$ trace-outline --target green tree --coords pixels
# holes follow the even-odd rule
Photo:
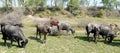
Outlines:
[[[24,7],[25,7],[25,0],[18,0],[18,5]]]
[[[39,6],[41,7],[45,6],[46,0],[28,0],[25,2],[25,6],[33,6],[31,7],[35,6]]]
[[[52,6],[53,0],[51,0],[51,8]],[[47,0],[47,1],[48,1],[49,0]]]
[[[72,13],[73,10],[77,10],[79,6],[79,0],[70,0],[68,4],[68,10]]]
[[[118,0],[112,0],[113,4],[113,5],[117,10],[119,5],[120,7],[120,1]]]
[[[69,11],[74,15],[77,15],[81,12],[77,9],[79,9],[79,3],[80,5],[79,0],[70,0],[68,4],[67,9]]]
[[[62,7],[60,8],[64,9],[64,7],[65,3],[69,1],[70,0],[60,0],[63,2],[61,3]]]
[[[102,0],[103,5],[107,8],[112,9],[114,8],[114,4],[113,0]]]

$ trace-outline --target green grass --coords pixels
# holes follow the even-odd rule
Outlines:
[[[40,40],[35,38],[36,37],[35,32],[35,30],[36,32],[35,27],[30,27],[29,24],[26,24],[24,28],[23,27],[23,31],[25,35],[28,39],[29,41],[26,47],[27,48],[19,48],[17,47],[17,43],[15,42],[13,43],[13,47],[9,49],[3,45],[2,35],[0,35],[0,53],[119,53],[120,51],[120,38],[119,36],[113,40],[113,42],[109,44],[103,42],[105,41],[101,38],[102,39],[98,39],[98,43],[96,45],[93,41],[91,37],[90,40],[90,42],[88,42],[86,37],[85,33],[83,33],[77,32],[75,35],[75,37],[71,36],[64,36],[64,35],[59,37],[57,36],[47,36],[47,42],[45,44],[41,43],[41,41]],[[74,20],[73,20],[74,18],[67,18],[63,19],[64,18],[58,18],[59,20],[68,21],[66,20],[73,21],[71,22],[76,24],[77,23],[75,20],[83,19],[84,18],[75,18],[76,19]],[[105,19],[109,22],[115,22],[119,23],[120,21],[120,20],[116,19]],[[87,18],[90,20],[96,20],[94,21],[98,20],[98,22],[102,21],[103,20],[98,18],[92,19],[94,18]],[[74,28],[77,30],[78,30],[76,27]],[[80,32],[82,30],[80,29],[79,29]],[[92,38],[92,35],[91,36]]]

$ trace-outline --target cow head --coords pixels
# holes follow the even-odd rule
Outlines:
[[[28,39],[26,39],[22,41],[21,44],[24,49],[27,43],[28,43]]]
[[[53,32],[52,27],[48,27],[47,31],[48,31],[49,34],[53,34]]]
[[[108,38],[110,44],[115,37],[116,37],[115,32],[111,32],[109,33],[108,34]]]

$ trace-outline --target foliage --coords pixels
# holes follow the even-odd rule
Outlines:
[[[115,6],[117,8],[119,5],[120,1],[116,0],[102,0],[102,2],[104,5],[106,7],[110,9],[113,9]]]
[[[0,2],[4,3],[3,4],[3,7],[1,8],[2,10],[0,11],[4,12],[5,10],[5,12],[9,11],[9,8],[14,8],[15,7],[16,9],[16,5],[19,9],[20,8],[28,7],[32,15],[34,15],[42,11],[46,11],[49,10],[53,12],[54,11],[55,12],[56,11],[60,11],[67,10],[66,13],[68,11],[74,15],[78,15],[85,16],[88,14],[86,13],[91,13],[91,11],[87,10],[84,12],[84,9],[93,8],[97,8],[98,10],[99,12],[94,11],[94,12],[93,16],[95,14],[99,15],[97,17],[105,16],[101,14],[108,14],[106,15],[111,14],[112,14],[112,12],[106,13],[100,11],[102,10],[99,11],[100,8],[98,8],[100,6],[97,6],[98,2],[97,0],[93,0],[94,7],[90,6],[89,5],[91,1],[92,0],[0,0]],[[119,10],[120,5],[120,1],[118,0],[101,0],[101,4],[103,4],[103,8],[104,7],[107,9],[111,11],[114,10]],[[103,9],[102,11],[106,11],[107,10]],[[83,8],[83,10],[80,10],[80,8]],[[47,4],[51,4],[52,5],[47,5]],[[120,13],[116,14],[119,15],[119,14]],[[50,1],[49,3],[47,2]]]
[[[67,10],[69,11],[74,15],[76,15],[80,13],[76,11],[79,9],[79,4],[78,0],[70,0],[70,2],[68,4]]]
[[[102,9],[100,11],[100,17],[105,17],[106,15],[106,11]]]

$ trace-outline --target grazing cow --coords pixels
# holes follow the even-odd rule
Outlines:
[[[94,36],[94,40],[96,44],[97,42],[97,36],[102,35],[103,38],[105,38],[105,42],[108,38],[110,44],[115,36],[115,33],[112,31],[110,27],[96,24],[94,23],[90,23],[86,26],[86,30],[88,39],[89,41],[89,34],[91,33],[95,34],[92,36]]]
[[[49,34],[52,34],[51,27],[46,24],[40,23],[36,25],[36,39],[38,34],[39,35],[41,40],[41,32],[44,36],[44,41],[46,41],[47,37],[45,37]]]
[[[10,40],[11,42],[9,46],[8,45],[9,48],[13,46],[12,45],[13,41],[17,41],[19,47],[21,47],[25,48],[26,44],[28,43],[28,39],[26,39],[20,27],[7,24],[8,25],[3,26],[1,30],[3,35],[4,44],[7,45],[6,42],[6,40]],[[20,46],[20,42],[21,40],[21,44]]]
[[[23,27],[23,25],[24,24],[13,21],[9,20],[6,21],[7,20],[0,22],[0,27],[1,25],[0,30],[1,33],[1,28],[4,26],[9,24],[15,26]]]
[[[112,31],[112,29],[108,26],[104,26],[102,25],[98,28],[100,28],[99,34],[102,35],[106,42],[107,38],[109,41],[110,44],[114,38],[115,36],[116,38],[116,35],[114,31]]]
[[[0,33],[1,31],[4,36],[1,38],[4,39],[5,38],[6,40],[6,37],[3,33],[2,27],[3,29],[5,25],[11,25],[16,26],[23,27],[22,23],[18,23],[13,21],[8,20],[6,21],[7,20],[3,21],[3,19],[0,23],[1,28],[0,26]]]
[[[68,32],[71,31],[71,32],[74,37],[75,30],[73,30],[72,25],[71,27],[70,23],[64,22],[60,22],[57,27],[58,29],[59,30],[57,31],[66,30],[68,36]]]

